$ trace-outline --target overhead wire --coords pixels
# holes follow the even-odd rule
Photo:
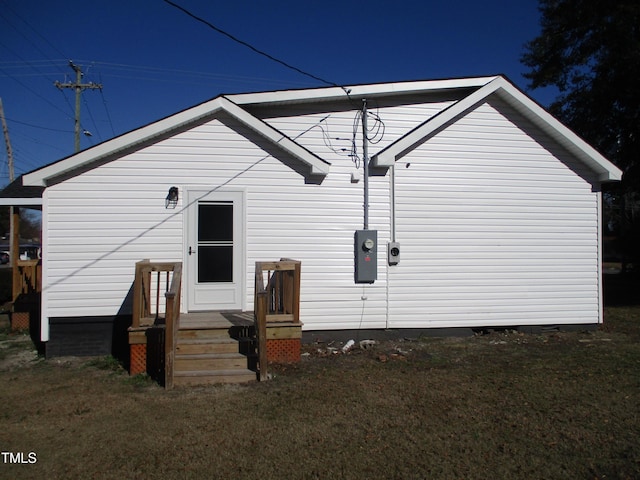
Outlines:
[[[312,74],[296,67],[288,63],[265,52],[225,31],[174,2],[170,0],[164,0],[164,2],[181,11],[195,20],[204,24],[217,32],[261,55],[289,69],[325,84],[340,88],[345,92],[350,102],[356,106],[350,95],[351,91],[345,87]],[[351,141],[351,147],[348,154],[358,170],[360,168],[361,160],[358,154],[356,138],[357,139],[358,126],[363,114],[360,108],[357,108],[353,123],[353,129]],[[364,131],[365,138],[372,143],[379,143],[383,138],[385,129],[384,124],[378,114],[366,114],[375,120],[372,127],[367,129],[368,132],[374,132],[370,135]],[[329,149],[335,153],[340,153],[332,147],[330,138],[320,126],[325,144]],[[319,121],[319,124],[326,119]]]
[[[34,33],[61,56],[68,58],[67,56],[35,28],[13,8],[8,4],[6,5],[13,15],[16,17]],[[66,78],[66,74],[58,62],[53,60],[29,38],[0,12],[0,14],[5,20],[10,25],[30,44],[52,63],[49,64],[55,66]],[[88,113],[92,120],[97,134],[99,132],[90,107],[84,97],[84,103]],[[60,89],[58,89],[61,93],[64,100],[71,112],[75,112],[75,108],[71,104],[66,94]],[[41,74],[38,67],[34,65],[29,61],[22,59],[22,57],[14,52],[14,54],[25,63],[30,66],[36,71]],[[55,83],[54,79],[50,78],[44,75],[50,83]],[[81,121],[80,128],[86,131]],[[76,113],[73,113],[73,119]]]
[[[73,133],[73,130],[68,130],[58,129],[36,125],[31,124],[26,122],[24,122],[7,117],[7,120],[9,120],[13,123],[15,123],[35,128],[52,131],[66,133]]]
[[[0,67],[0,72],[3,72],[6,76],[10,78],[27,90],[36,96],[41,99],[55,109],[67,116],[69,114],[65,112],[56,105],[51,102],[51,101],[44,97],[34,90],[10,74]],[[1,46],[1,41],[0,44]]]
[[[355,104],[348,89],[336,83],[312,74],[288,63],[238,38],[188,10],[175,2],[168,0],[164,0],[164,2],[233,41],[268,59],[300,74],[324,84],[340,88],[344,91],[350,101]],[[358,109],[354,121],[353,131],[350,148],[335,147],[333,141],[340,140],[349,141],[349,139],[332,138],[331,136],[328,122],[321,120],[317,126],[321,132],[323,141],[326,147],[336,154],[350,156],[358,168],[361,163],[356,142],[359,122],[363,113]],[[129,70],[134,69],[141,72],[162,72],[187,74],[195,78],[233,78],[242,80],[240,77],[174,69],[164,69],[155,67],[133,66],[124,64],[92,61],[91,66],[103,66],[116,69],[121,68]],[[368,114],[374,121],[368,130],[367,139],[373,143],[379,143],[384,135],[384,124],[378,114]],[[65,55],[12,9],[14,14],[53,49],[62,56]],[[115,137],[115,131],[105,96],[101,89],[102,100],[111,130]],[[50,102],[18,80],[15,76],[5,72],[5,74],[51,105],[58,110],[62,111]],[[47,64],[46,60],[29,62],[24,61],[35,69],[40,69]],[[89,108],[89,113],[97,134],[101,136],[94,117]],[[66,95],[60,90],[70,108],[70,103]],[[51,63],[58,68],[55,61],[50,59]],[[3,71],[1,67],[6,62],[0,62],[0,71]],[[88,108],[87,100],[85,99],[84,104]],[[248,77],[243,80],[252,80]]]
[[[101,95],[103,102],[103,104],[111,130],[113,136],[115,137],[116,135],[114,127],[110,113],[108,108],[106,99],[103,92],[103,91],[102,87],[99,91]],[[102,77],[100,74],[100,82],[102,85]]]
[[[41,34],[28,22],[21,16],[11,7],[10,2],[4,2],[4,6],[9,8],[13,14],[17,17],[35,33],[43,40],[54,50],[64,58],[69,58],[63,53],[53,44],[45,37]],[[45,53],[44,56],[49,58]]]
[[[256,53],[269,59],[270,60],[296,72],[330,86],[341,88],[346,91],[344,87],[305,71],[267,53],[244,41],[225,31],[206,20],[194,14],[185,8],[170,0],[164,0],[164,2],[181,11],[195,20],[204,24],[210,28],[223,35],[235,42],[248,48]]]
[[[38,51],[47,58],[49,57],[19,29],[0,11],[0,16],[2,16],[6,23],[10,25],[15,31]],[[26,60],[19,54],[5,46],[6,49],[10,51],[25,64],[32,68],[39,75],[43,75],[39,68],[30,61]],[[42,38],[45,38],[41,35],[38,32],[11,8],[9,8],[14,14],[17,17],[26,25]],[[74,110],[65,95],[63,96],[72,113]],[[49,82],[53,84],[54,82],[54,78],[47,78],[47,75],[44,75]],[[58,67],[61,72],[64,73],[60,67]],[[10,77],[15,79],[16,79],[12,76]],[[47,41],[47,43],[51,43]],[[25,85],[21,83],[21,85]]]
[[[218,79],[227,81],[232,80],[235,82],[252,83],[256,81],[278,84],[283,82],[279,80],[257,77],[242,76],[181,69],[154,67],[146,65],[136,65],[88,60],[77,60],[80,62],[90,63],[95,66],[100,67],[102,72],[106,70],[123,70],[127,72],[134,71],[143,74],[148,73],[152,76],[146,77],[137,76],[133,78],[154,80],[157,79],[157,74],[175,74],[180,76],[180,78],[189,77],[193,77],[207,81]],[[109,76],[121,78],[132,78],[128,75],[116,75],[109,72]],[[301,83],[301,86],[308,85]],[[285,82],[289,84],[292,82]]]
[[[98,127],[91,111],[91,110],[88,105],[86,98],[86,96],[83,96],[82,98],[94,128],[99,140],[102,141],[102,138]],[[89,137],[93,135],[89,130],[83,129],[83,134],[84,132],[85,136],[89,136]],[[90,141],[91,144],[95,143],[92,141]]]

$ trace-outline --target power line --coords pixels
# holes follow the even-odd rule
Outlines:
[[[90,63],[95,66],[99,66],[114,70],[136,71],[143,74],[146,73],[152,74],[154,76],[147,78],[151,80],[155,79],[158,73],[167,74],[175,74],[181,77],[195,77],[207,80],[219,79],[224,80],[231,80],[235,82],[243,82],[248,83],[257,81],[271,83],[283,83],[283,80],[256,77],[241,76],[190,70],[157,67],[141,65],[135,65],[78,59],[82,63]],[[119,75],[120,78],[140,78]],[[118,76],[114,74],[107,74],[110,76]],[[304,83],[300,83],[301,86],[308,85]]]
[[[225,74],[200,71],[114,63],[83,59],[77,59],[78,63],[93,66],[100,69],[100,76],[157,82],[167,82],[191,85],[210,85],[214,81],[219,81],[250,84],[292,85],[292,81],[284,81],[280,79]],[[50,67],[52,62],[68,62],[67,58],[49,61],[37,60],[24,60],[20,62],[0,62],[0,66],[8,71],[25,68],[25,63],[31,66]],[[28,73],[12,73],[13,76],[21,77],[39,75]],[[309,82],[295,82],[301,87],[309,86]],[[157,74],[162,74],[168,78],[159,78]],[[127,74],[117,72],[126,70]],[[184,80],[189,77],[193,80]],[[132,74],[131,72],[138,73],[138,75]],[[53,75],[53,72],[46,75]]]
[[[65,112],[46,98],[41,95],[16,78],[12,75],[9,74],[0,67],[0,72],[3,72],[7,76],[38,97],[63,114],[68,117],[69,116],[67,112]]]
[[[111,128],[112,134],[115,138],[116,135],[114,127],[110,113],[108,107],[107,102],[102,89],[99,90],[103,101],[103,105],[106,113],[109,124]],[[100,75],[100,83],[102,83],[102,78]]]
[[[16,123],[34,128],[35,128],[52,131],[66,133],[71,133],[74,131],[70,130],[54,129],[55,128],[46,127],[32,124],[20,121],[13,119],[7,117],[7,119],[14,123]]]
[[[23,133],[18,130],[14,130],[12,134],[14,137],[18,136],[23,138],[29,140],[27,150],[24,149],[24,143],[21,147],[20,144],[14,148],[14,153],[16,153],[16,158],[24,156],[23,161],[39,167],[41,164],[39,160],[32,160],[33,157],[38,157],[39,155],[33,155],[28,149],[34,145],[38,145],[56,150],[65,156],[69,155],[69,151],[61,148],[57,145],[42,141],[42,140]]]
[[[93,125],[96,133],[97,134],[100,141],[102,141],[102,138],[97,125],[94,118],[90,108],[86,99],[86,97],[82,97],[84,98],[82,99],[84,103]],[[83,133],[88,137],[92,136],[91,132],[90,132],[85,129],[84,129]]]
[[[267,58],[290,69],[327,85],[344,88],[337,84],[314,75],[300,69],[261,50],[221,29],[204,19],[192,13],[183,7],[169,0],[163,0],[168,4],[180,10],[192,18],[206,25],[212,29],[234,41]]]
[[[37,45],[33,42],[5,16],[0,11],[0,14],[11,27],[15,30],[30,44],[45,57],[48,58],[50,63],[41,63],[45,61],[36,62],[45,66],[54,65],[60,72],[64,73],[58,62],[54,61]],[[61,51],[44,36],[40,33],[28,22],[13,9],[10,6],[9,9],[18,19],[47,44],[60,55],[64,55]],[[52,83],[57,84],[52,77],[47,78],[47,75],[40,72],[38,67],[32,62],[24,60],[22,57],[14,52],[14,54],[35,71],[46,78]],[[71,111],[75,111],[68,99],[60,89],[60,91],[64,99]],[[75,118],[79,128],[83,128],[79,124],[79,118]],[[93,120],[92,114],[87,104],[87,108],[92,119]],[[76,104],[76,111],[78,107]],[[76,113],[76,117],[78,117],[77,112]]]
[[[69,58],[65,55],[54,45],[45,37],[41,34],[30,24],[22,17],[10,6],[10,2],[7,2],[3,5],[7,7],[13,12],[13,14],[17,17],[35,33],[41,38],[54,50],[64,58]],[[47,58],[49,56],[45,55]]]

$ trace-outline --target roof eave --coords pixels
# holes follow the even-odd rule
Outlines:
[[[418,144],[455,118],[474,108],[492,94],[498,95],[536,125],[552,137],[556,141],[570,151],[597,174],[600,181],[619,181],[622,177],[622,171],[549,113],[542,107],[519,90],[503,77],[496,77],[480,88],[442,112],[428,120],[379,152],[371,159],[373,167],[390,167]]]

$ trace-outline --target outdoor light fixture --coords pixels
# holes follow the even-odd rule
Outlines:
[[[174,186],[170,187],[170,188],[166,198],[165,204],[165,208],[169,209],[170,208],[176,208],[178,202],[179,196],[179,192],[178,187]]]

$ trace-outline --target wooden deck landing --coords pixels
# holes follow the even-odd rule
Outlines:
[[[253,312],[231,311],[207,311],[203,312],[194,312],[184,313],[180,315],[180,330],[199,329],[219,329],[245,326],[249,326],[253,325]]]

